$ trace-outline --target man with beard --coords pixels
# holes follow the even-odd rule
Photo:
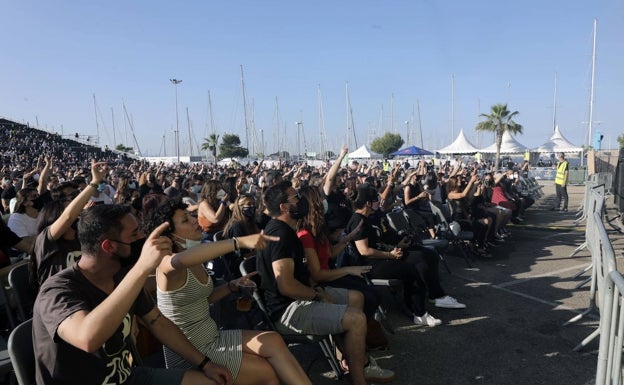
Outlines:
[[[365,352],[366,318],[362,310],[364,298],[360,292],[328,287],[312,286],[308,269],[304,263],[304,248],[296,233],[297,221],[305,217],[309,210],[308,201],[300,198],[296,191],[289,182],[283,182],[267,189],[264,199],[267,209],[272,218],[264,229],[266,235],[279,237],[280,241],[268,244],[267,248],[258,252],[257,266],[269,314],[274,321],[279,332],[287,334],[297,333],[321,335],[334,334],[342,334],[341,350],[347,362],[353,385],[365,385],[366,381],[383,382],[390,382],[396,377],[392,371],[380,368],[371,357],[368,361]]]
[[[42,285],[34,307],[33,324],[33,342],[36,361],[36,380],[40,384],[231,384],[231,375],[224,367],[214,364],[191,344],[177,326],[163,316],[143,289],[148,276],[154,272],[164,256],[172,253],[170,239],[161,235],[170,224],[164,223],[154,230],[146,240],[137,262],[131,267],[124,267],[124,261],[130,258],[136,245],[143,241],[144,236],[129,206],[111,205],[98,205],[82,211],[78,226],[78,236],[81,246],[82,256],[78,262],[47,279]],[[132,366],[131,339],[131,320],[135,313],[151,333],[161,342],[195,365],[198,370],[180,370]]]

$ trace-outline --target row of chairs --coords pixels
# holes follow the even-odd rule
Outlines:
[[[6,328],[10,333],[7,341],[0,336],[0,376],[7,378],[14,373],[15,377],[10,377],[9,383],[14,383],[15,378],[20,385],[35,384],[34,376],[35,370],[32,336],[32,311],[36,295],[34,290],[29,283],[29,272],[27,263],[19,263],[10,270],[8,277],[10,292],[5,291],[4,283],[0,283],[0,303]]]

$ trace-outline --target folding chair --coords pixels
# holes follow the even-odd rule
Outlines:
[[[338,379],[344,377],[345,374],[336,356],[336,349],[331,339],[331,335],[290,334],[289,334],[279,333],[282,337],[287,345],[300,344],[305,344],[318,343],[324,356]],[[272,330],[278,332],[269,314],[264,299],[260,284],[260,276],[257,274],[251,278],[256,282],[258,289],[254,292],[253,297],[256,303],[263,314],[267,326]],[[242,275],[246,275],[256,271],[256,255],[246,259],[241,262],[239,268]],[[308,374],[315,360],[313,360],[307,368],[306,372]]]
[[[2,326],[7,326],[9,332],[15,328],[17,324],[15,317],[13,313],[13,310],[10,304],[8,296],[5,290],[4,285],[0,281],[0,307],[2,308],[2,312],[6,314],[6,316],[3,315],[3,319],[5,320],[7,324]]]
[[[466,251],[466,242],[471,242],[474,238],[474,233],[471,231],[461,231],[457,234],[451,231],[449,223],[441,207],[430,201],[430,204],[433,214],[437,216],[440,223],[437,232],[437,234],[445,239],[458,250],[461,256],[465,261],[469,268],[473,266]]]
[[[446,239],[430,239],[422,239],[421,241],[423,246],[431,250],[435,251],[445,268],[449,274],[452,273],[443,255],[444,251],[448,249],[450,242]],[[407,209],[402,212],[407,219],[411,227],[415,229],[421,229],[426,228],[426,224],[423,218],[414,210],[411,209]]]
[[[32,336],[32,319],[29,319],[16,327],[11,333],[8,340],[8,350],[13,368],[19,385],[30,385],[35,384],[35,359]]]
[[[32,317],[32,312],[36,296],[36,292],[30,283],[29,276],[29,268],[27,263],[19,264],[10,270],[8,277],[9,284],[12,292],[15,299],[18,317],[18,321],[23,322]]]

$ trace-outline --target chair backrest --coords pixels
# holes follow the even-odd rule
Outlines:
[[[23,322],[32,317],[32,311],[36,297],[36,293],[33,287],[31,286],[29,276],[29,268],[27,263],[16,265],[9,273],[8,278],[13,295],[16,301],[19,322]]]
[[[269,315],[268,309],[265,303],[263,293],[261,287],[261,278],[259,274],[257,274],[250,278],[256,283],[257,287],[253,294],[254,301],[255,301],[262,313],[264,318],[271,330],[275,330],[275,327]],[[257,257],[255,255],[245,259],[241,262],[239,267],[240,271],[243,276],[257,271],[256,262]]]
[[[440,207],[436,204],[430,200],[430,204],[432,212],[438,218],[439,222],[444,228],[444,230],[448,230],[448,221],[444,213]]]
[[[19,385],[28,385],[35,384],[35,360],[32,336],[32,319],[29,319],[16,327],[11,333],[8,340],[8,350],[15,373]]]
[[[13,330],[17,324],[15,317],[6,292],[3,284],[0,284],[0,307],[2,308],[2,312],[7,315],[2,317],[9,323],[6,325],[9,329],[9,331]]]
[[[388,222],[394,231],[396,231],[400,236],[410,234],[414,232],[414,231],[407,219],[402,209],[401,211],[396,211],[388,212],[386,215]]]

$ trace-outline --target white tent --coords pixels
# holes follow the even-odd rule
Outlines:
[[[366,145],[363,145],[354,151],[348,154],[349,159],[365,159],[378,158],[382,158],[382,155],[378,153],[373,152],[369,149],[368,149]]]
[[[523,153],[529,149],[517,141],[510,133],[506,131],[503,135],[502,140],[500,151],[501,154],[514,154]],[[485,153],[496,153],[496,143],[494,143],[489,146],[480,150],[480,152]]]
[[[437,151],[438,153],[445,154],[471,154],[475,153],[480,150],[472,144],[466,137],[462,129],[457,137],[454,142],[447,146]]]
[[[575,146],[564,137],[559,129],[556,125],[555,130],[549,141],[534,149],[533,150],[534,152],[545,153],[561,152],[566,153],[578,153],[582,151],[582,148]]]

